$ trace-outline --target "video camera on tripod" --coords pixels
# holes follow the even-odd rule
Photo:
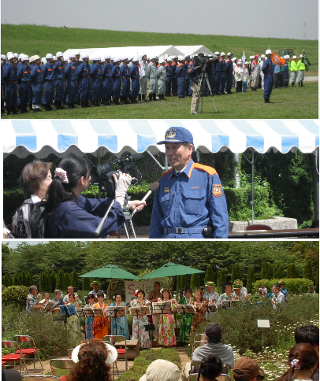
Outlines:
[[[204,56],[204,54],[202,53],[200,53],[196,56],[194,56],[193,60],[195,67],[201,69],[202,72],[209,72],[213,64],[219,62],[219,57],[215,55],[209,56]]]
[[[132,155],[129,153],[125,153],[122,157],[117,158],[113,161],[99,166],[93,167],[91,171],[92,181],[94,185],[99,185],[99,189],[101,193],[106,193],[107,197],[114,198],[115,196],[115,188],[116,190],[115,182],[113,177],[114,173],[119,179],[119,172],[128,173],[132,178],[131,187],[140,183],[142,179],[142,175],[136,166],[133,165],[133,162],[143,159],[143,155],[138,153]],[[119,167],[116,171],[111,168],[116,165]]]

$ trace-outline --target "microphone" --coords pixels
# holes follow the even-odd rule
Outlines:
[[[158,183],[160,182],[155,182],[151,184],[148,191],[141,201],[146,201],[146,200],[150,195],[150,194],[158,189],[160,184]],[[137,210],[135,209],[132,214],[132,217],[136,212]]]

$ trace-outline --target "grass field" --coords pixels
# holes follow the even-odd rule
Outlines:
[[[273,89],[270,100],[275,103],[268,104],[264,104],[263,93],[261,89],[256,92],[250,92],[230,95],[215,96],[214,100],[218,113],[216,113],[211,97],[203,97],[200,101],[200,108],[203,101],[203,112],[198,115],[190,115],[191,98],[178,99],[177,97],[168,97],[167,101],[150,102],[117,106],[106,106],[94,107],[83,109],[79,107],[76,109],[64,110],[36,113],[31,112],[23,114],[11,115],[2,114],[2,118],[23,119],[96,119],[185,119],[189,118],[196,119],[269,119],[318,119],[318,82],[306,82],[304,87],[300,87],[281,89]]]
[[[301,40],[266,38],[217,36],[181,34],[126,32],[86,29],[69,29],[30,25],[16,25],[2,24],[1,39],[3,53],[10,51],[32,55],[36,54],[43,56],[49,52],[54,54],[58,51],[64,51],[70,48],[93,48],[117,46],[186,45],[204,45],[212,51],[232,51],[236,57],[241,57],[243,50],[247,57],[255,53],[262,54],[269,47],[276,52],[281,48],[293,48],[296,54],[305,51],[312,65],[311,69],[306,75],[318,75],[318,40]],[[153,102],[140,104],[80,109],[34,113],[10,116],[15,119],[39,119],[46,118],[50,119],[121,118],[133,119],[138,118],[215,118],[219,119],[258,118],[293,118],[318,118],[318,82],[305,82],[305,87],[301,88],[274,89],[271,98],[272,104],[265,104],[262,95],[262,90],[240,94],[218,96],[214,98],[218,113],[216,113],[211,96],[203,99],[203,113],[196,115],[190,115],[190,108],[191,98],[179,99],[175,96],[163,102]],[[3,119],[8,117],[3,113]]]

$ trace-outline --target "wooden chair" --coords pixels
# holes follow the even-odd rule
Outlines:
[[[201,340],[199,341],[194,341],[192,349],[192,352],[194,352],[195,348],[202,346],[208,343],[207,342],[206,340]]]
[[[26,370],[24,371],[28,374],[28,370],[26,365],[25,360],[20,350],[20,349],[19,345],[17,341],[13,341],[5,340],[3,341],[2,342],[2,348],[14,348],[14,353],[3,355],[2,356],[2,366],[4,367],[9,366],[13,366],[15,369],[15,366],[19,364],[19,372],[22,373],[21,365],[21,363]]]
[[[21,344],[27,343],[28,348],[21,348],[19,352],[18,350],[16,353],[20,353],[20,351],[21,351],[23,358],[24,356],[25,361],[33,361],[34,367],[32,372],[36,372],[35,366],[37,358],[39,360],[41,367],[41,373],[43,373],[44,369],[40,358],[39,351],[40,351],[37,347],[32,337],[28,335],[14,335],[14,340]]]
[[[33,375],[27,374],[29,375],[23,375],[22,377],[22,381],[60,381],[60,378],[52,375],[37,375],[31,374]]]
[[[194,337],[194,341],[206,341],[207,339],[206,335],[204,334],[196,334]]]
[[[57,369],[69,370],[73,368],[75,365],[75,364],[72,359],[68,358],[58,358],[56,359],[51,359],[50,361],[50,365],[52,372],[54,376],[61,377],[62,375],[62,374],[60,375],[58,371],[57,373]],[[63,375],[65,375],[65,371],[64,373]]]
[[[127,341],[125,337],[121,335],[107,335],[103,337],[103,341],[107,342],[107,343],[112,345],[116,348],[118,355],[118,357],[115,363],[118,376],[119,376],[119,373],[117,365],[117,361],[125,360],[125,371],[129,370],[128,369],[127,356]],[[118,345],[123,347],[125,348],[120,348],[116,347],[118,342]],[[114,376],[114,363],[113,365],[113,378]]]

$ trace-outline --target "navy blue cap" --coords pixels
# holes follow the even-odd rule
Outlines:
[[[165,140],[161,141],[157,143],[158,145],[168,143],[181,143],[188,142],[192,144],[193,144],[193,137],[190,131],[183,127],[171,127],[166,131],[165,136]]]

